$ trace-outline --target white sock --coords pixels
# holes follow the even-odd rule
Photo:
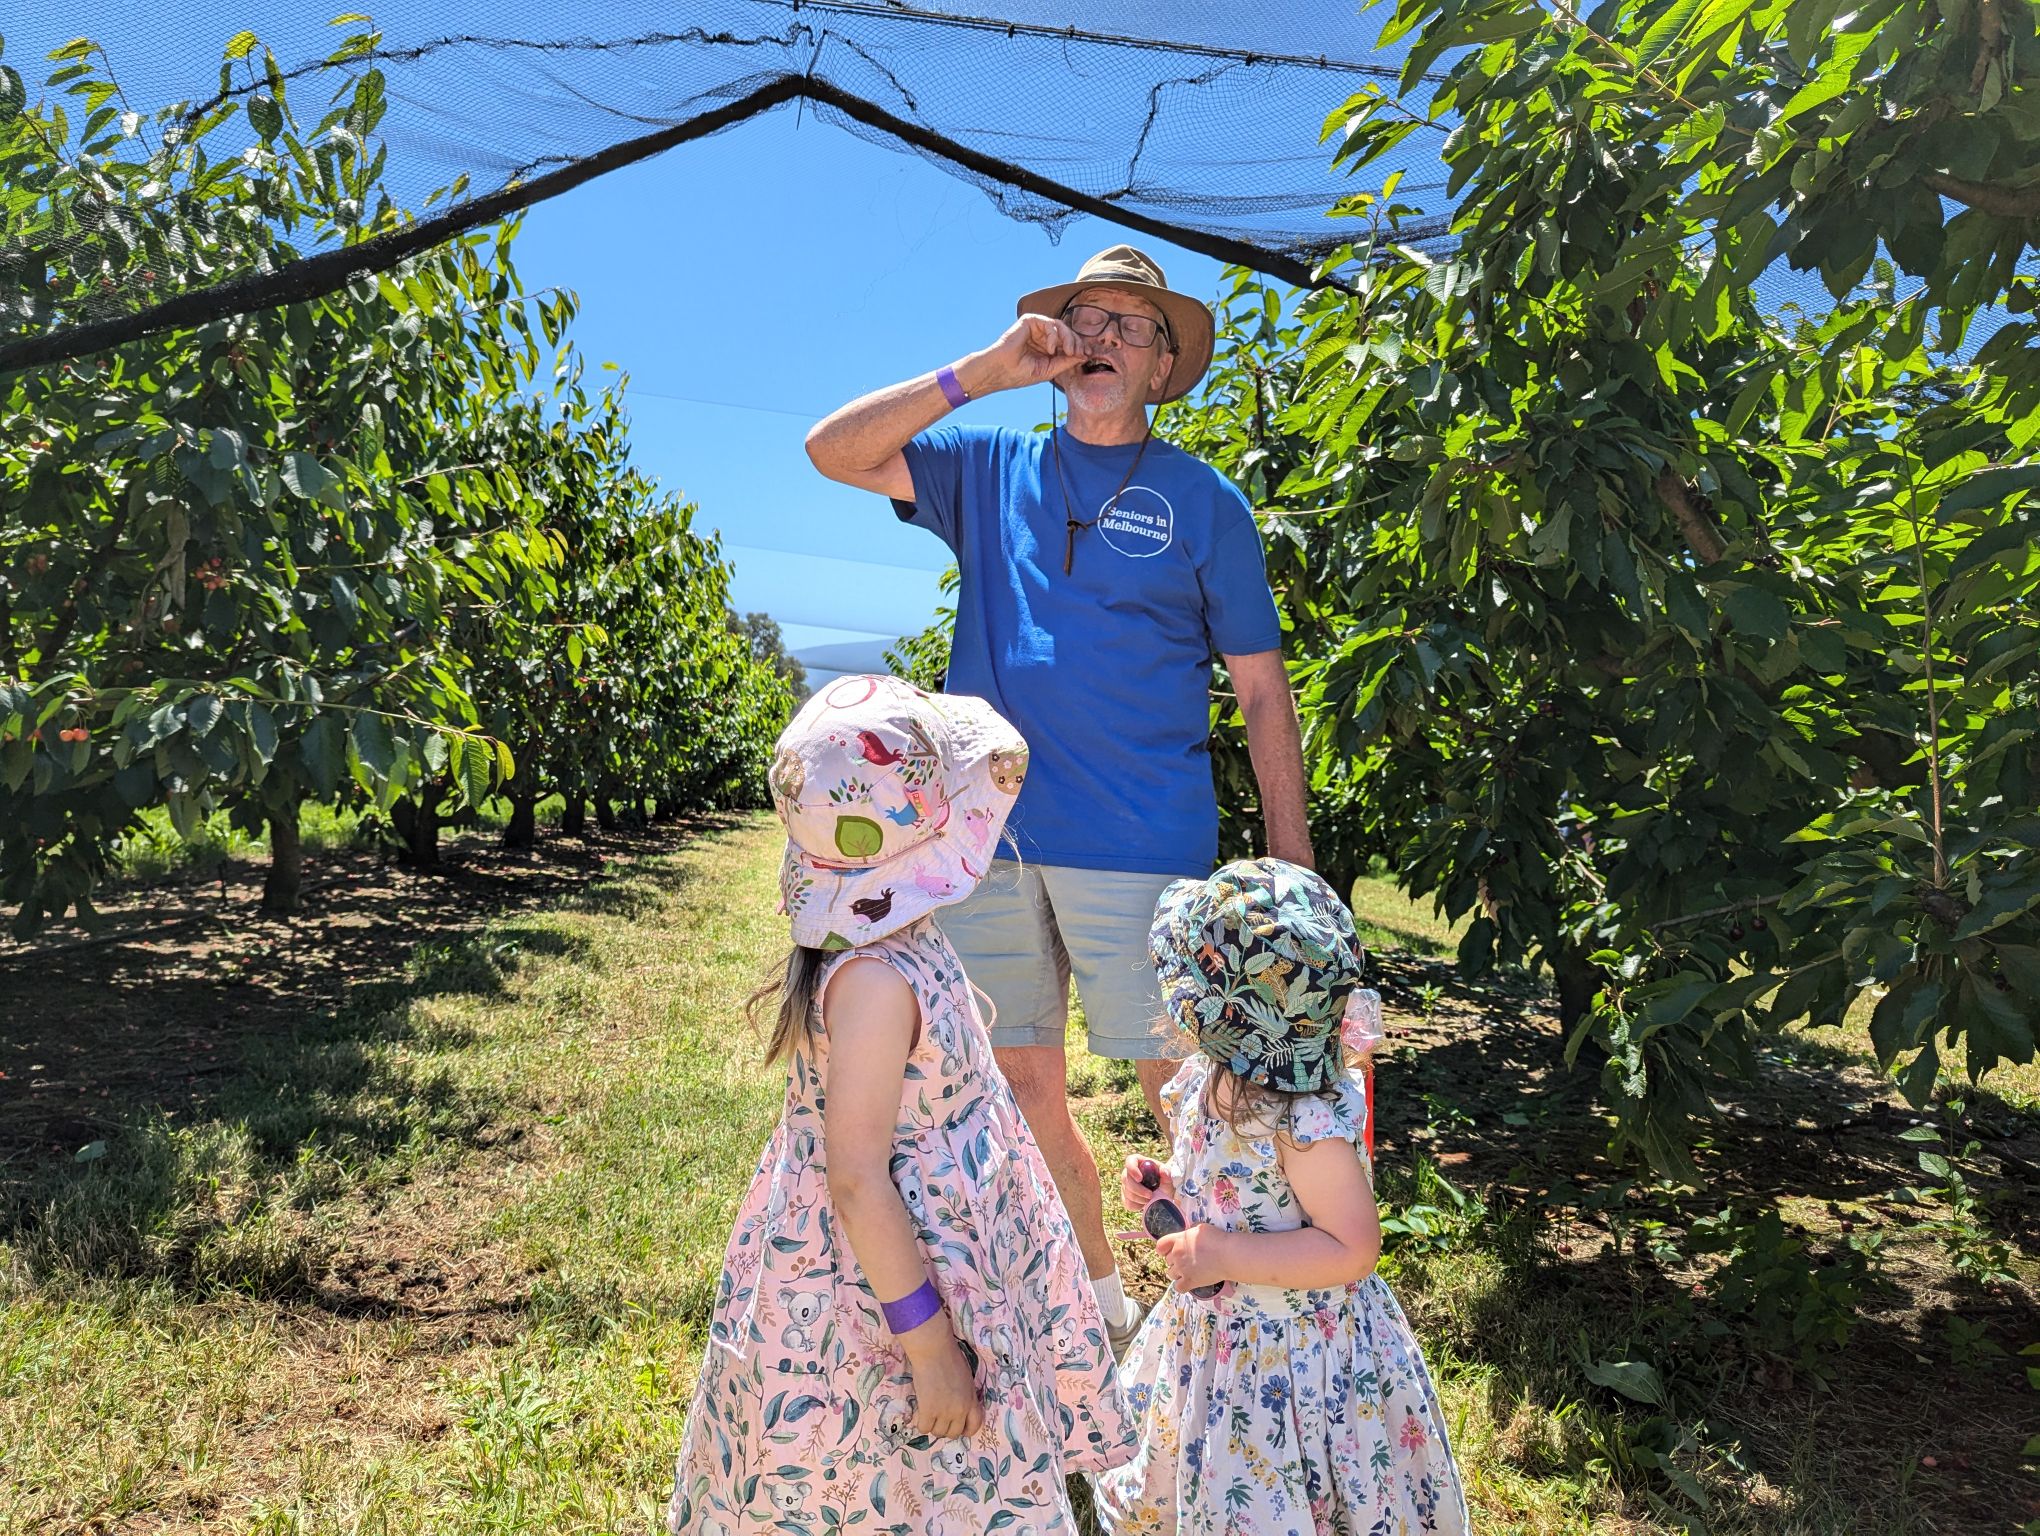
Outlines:
[[[1117,1328],[1123,1327],[1127,1319],[1128,1302],[1124,1292],[1122,1277],[1116,1266],[1109,1274],[1091,1279],[1102,1317],[1108,1327]]]

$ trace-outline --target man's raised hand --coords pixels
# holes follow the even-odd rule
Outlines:
[[[1087,343],[1062,321],[1041,315],[1021,315],[981,357],[984,367],[984,381],[979,390],[1016,388],[1051,380],[1079,366],[1092,352]]]

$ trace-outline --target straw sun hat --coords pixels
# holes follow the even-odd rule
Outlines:
[[[1203,302],[1169,289],[1161,267],[1138,248],[1119,244],[1095,255],[1083,264],[1075,281],[1036,290],[1018,300],[1016,315],[1036,314],[1059,318],[1074,296],[1087,289],[1106,288],[1133,294],[1156,306],[1165,315],[1175,356],[1170,374],[1149,403],[1163,403],[1187,395],[1203,377],[1212,359],[1215,329],[1212,313]]]

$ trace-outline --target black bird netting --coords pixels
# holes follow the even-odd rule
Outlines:
[[[142,0],[82,0],[63,12],[8,19],[0,75],[0,372],[75,357],[148,334],[320,295],[615,170],[775,110],[809,113],[869,140],[915,153],[979,187],[1005,215],[1057,232],[1083,213],[1304,285],[1369,227],[1332,213],[1343,196],[1396,181],[1390,239],[1437,254],[1449,246],[1450,208],[1441,153],[1451,122],[1429,117],[1439,72],[1405,78],[1406,47],[1377,47],[1379,21],[1346,0],[1240,0],[1228,5],[1095,0],[1079,19],[1043,1],[721,0],[678,6],[634,0],[533,9],[500,0],[407,0],[394,16],[325,18],[293,0],[186,0],[181,18]],[[167,258],[198,203],[218,219],[220,177],[260,180],[263,157],[280,164],[277,100],[289,101],[306,198],[287,208],[252,190],[205,262]],[[1356,183],[1332,168],[1333,146],[1320,141],[1328,116],[1360,91],[1380,92],[1414,127]],[[1819,279],[1778,262],[1755,282],[1765,307],[1827,310]],[[73,137],[23,129],[22,104],[71,108]],[[59,171],[94,182],[84,195],[61,199],[47,192]],[[1971,349],[2004,318],[1993,313],[1968,332]],[[62,46],[81,34],[104,46],[102,55]],[[350,177],[374,195],[346,197]]]
[[[1378,172],[1400,171],[1401,241],[1436,245],[1446,233],[1440,126],[1427,121],[1432,78],[1402,82],[1401,58],[1373,50],[1374,24],[1327,0],[1266,0],[1219,7],[1132,1],[1090,5],[1075,25],[1067,7],[1003,0],[998,18],[930,6],[831,0],[726,0],[680,7],[630,0],[537,13],[496,0],[409,0],[399,14],[333,27],[285,0],[247,0],[230,15],[261,42],[222,70],[219,37],[167,29],[162,10],[102,0],[68,10],[60,25],[103,42],[121,93],[113,108],[181,104],[170,125],[197,126],[236,106],[214,131],[210,164],[253,150],[280,85],[304,127],[377,71],[371,144],[350,154],[387,153],[376,178],[401,217],[252,244],[249,264],[168,294],[149,268],[150,187],[111,182],[109,218],[134,227],[131,241],[91,240],[92,281],[62,271],[68,252],[102,230],[38,226],[32,209],[0,214],[0,274],[59,295],[31,314],[19,306],[0,344],[0,367],[53,360],[152,331],[311,296],[615,169],[774,109],[808,112],[871,140],[915,151],[981,188],[1005,214],[1052,231],[1081,212],[1300,284],[1360,230],[1327,212],[1352,185],[1334,172],[1320,134],[1328,114],[1364,88],[1387,92],[1423,125]]]

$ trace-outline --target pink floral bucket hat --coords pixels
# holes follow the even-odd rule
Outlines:
[[[982,879],[1024,779],[1029,751],[1020,733],[980,698],[929,694],[891,675],[853,675],[838,679],[809,698],[779,738],[769,776],[774,805],[789,838],[781,869],[782,902],[796,944],[838,951],[876,941],[967,895]]]

